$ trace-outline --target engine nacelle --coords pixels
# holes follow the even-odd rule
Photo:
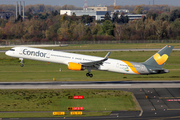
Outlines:
[[[77,63],[69,62],[68,67],[68,69],[78,71],[84,70],[85,69],[82,65]]]

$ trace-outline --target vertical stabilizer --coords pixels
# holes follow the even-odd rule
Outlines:
[[[167,60],[170,54],[174,47],[175,46],[166,45],[165,47],[160,50],[155,54],[143,63],[146,65],[148,65],[160,68],[162,68],[165,63]]]

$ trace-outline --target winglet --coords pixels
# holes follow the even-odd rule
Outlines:
[[[106,61],[109,57],[111,53],[112,52],[108,52],[105,57],[105,59]]]

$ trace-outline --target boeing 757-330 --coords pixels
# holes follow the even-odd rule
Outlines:
[[[87,72],[86,76],[93,77],[93,74],[91,74],[91,70],[99,70],[108,71],[126,74],[136,74],[140,75],[157,74],[165,73],[170,72],[166,69],[162,68],[169,56],[174,47],[175,46],[166,45],[165,47],[160,50],[151,57],[144,62],[140,63],[122,60],[114,59],[109,59],[110,53],[109,51],[106,56],[104,58],[100,57],[86,55],[71,53],[59,51],[55,51],[42,49],[26,47],[15,47],[7,51],[5,54],[12,57],[19,58],[21,61],[21,67],[23,67],[23,59],[37,60],[40,61],[56,63],[64,64],[68,66],[68,69],[72,70],[79,71],[87,69],[88,73]]]

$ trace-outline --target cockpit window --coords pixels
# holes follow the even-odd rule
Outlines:
[[[15,51],[15,49],[10,49],[10,51]]]

